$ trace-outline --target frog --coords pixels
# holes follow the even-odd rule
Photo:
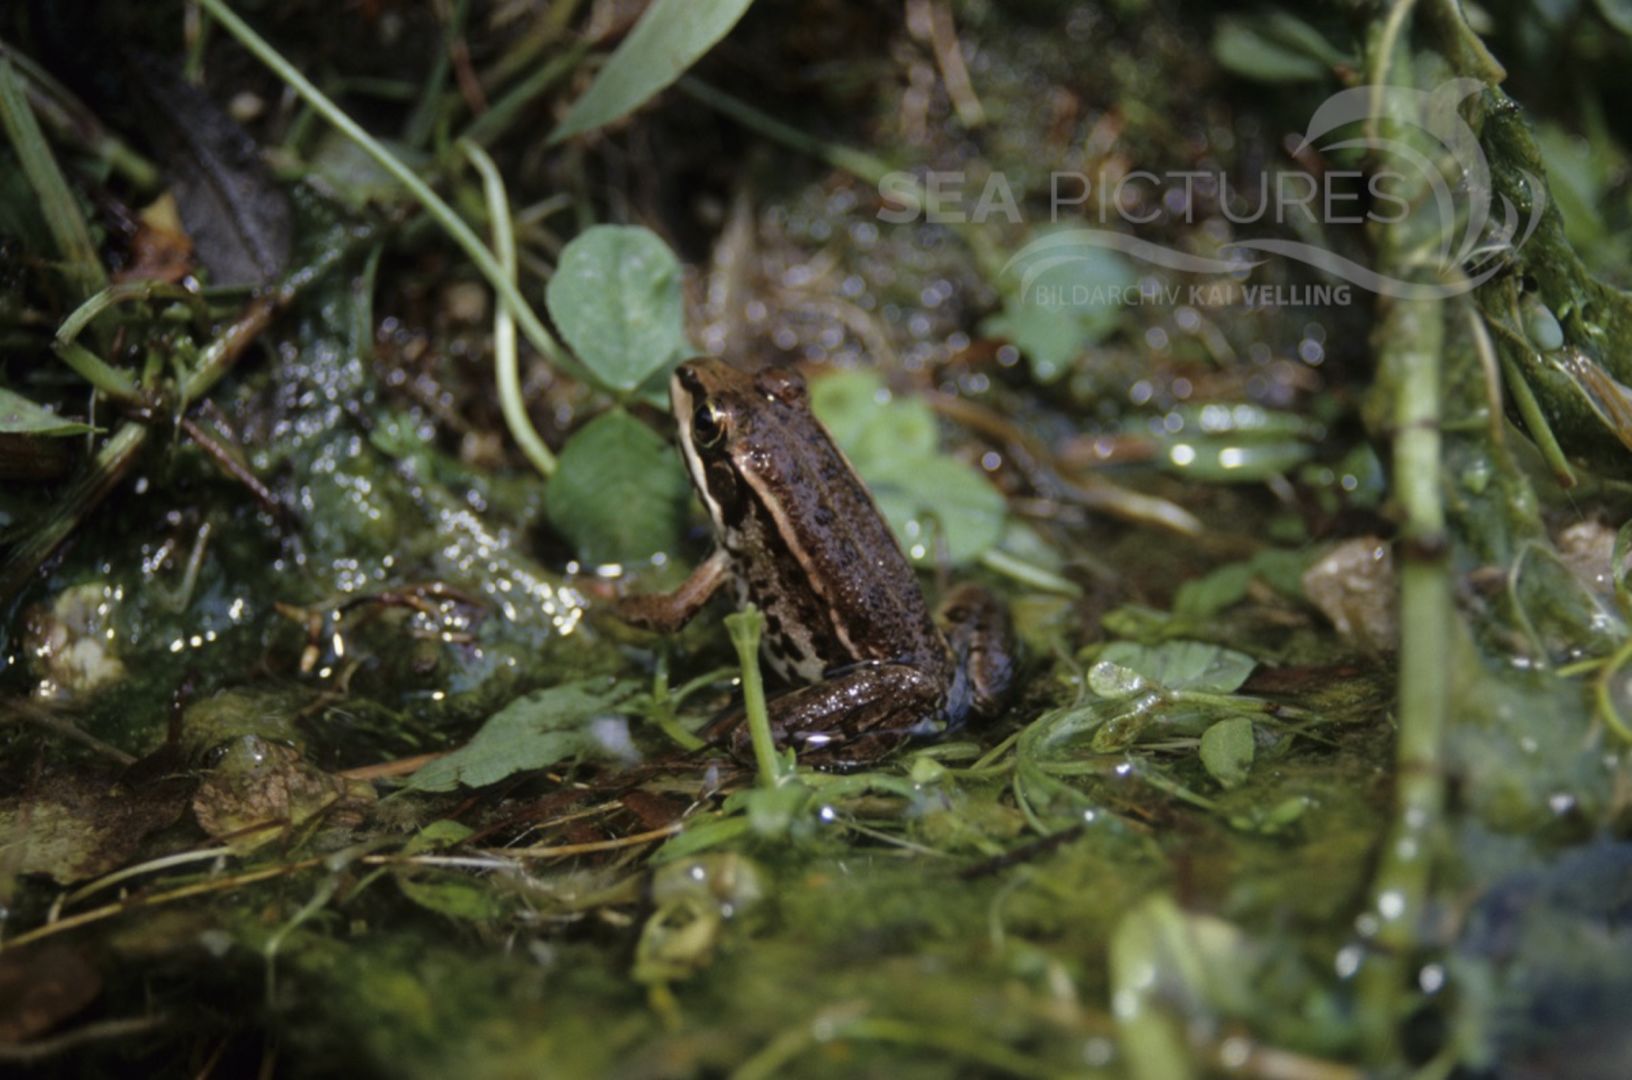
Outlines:
[[[752,605],[764,615],[760,657],[791,688],[768,700],[770,727],[777,746],[792,748],[800,760],[839,768],[863,766],[914,739],[939,734],[999,714],[1013,686],[1017,662],[1007,610],[991,592],[976,583],[956,584],[932,612],[916,571],[865,484],[812,410],[805,378],[791,366],[766,366],[750,373],[709,357],[679,363],[669,381],[670,400],[685,470],[707,513],[716,547],[674,591],[621,597],[616,610],[625,622],[659,633],[676,633],[727,587],[741,609]],[[708,729],[745,757],[750,743],[739,710]]]

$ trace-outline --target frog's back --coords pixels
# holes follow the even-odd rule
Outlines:
[[[740,544],[726,543],[737,565],[740,590],[767,615],[767,655],[783,675],[813,681],[832,668],[863,661],[902,661],[924,666],[948,662],[945,643],[931,618],[912,567],[862,482],[801,397],[791,402],[771,399],[755,411],[751,429],[743,432],[736,450],[753,497],[745,501]],[[755,552],[769,553],[771,558],[753,558]]]

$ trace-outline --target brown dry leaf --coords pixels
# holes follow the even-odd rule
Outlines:
[[[174,196],[168,192],[140,211],[137,222],[137,229],[130,242],[130,263],[114,276],[117,282],[144,281],[157,281],[175,284],[185,278],[193,270],[193,244],[182,224]]]

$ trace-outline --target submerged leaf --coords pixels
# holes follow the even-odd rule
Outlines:
[[[519,772],[544,768],[573,756],[605,756],[603,741],[593,729],[592,721],[601,716],[617,715],[618,708],[630,695],[633,688],[601,678],[565,684],[519,697],[489,718],[467,745],[424,766],[411,777],[407,788],[422,791],[453,791],[457,786],[482,787]]]
[[[871,464],[889,456],[916,457],[935,453],[939,443],[933,412],[925,402],[892,394],[875,370],[847,370],[817,378],[810,387],[811,408],[852,461]]]
[[[1315,441],[1325,434],[1317,424],[1293,413],[1273,410],[1249,403],[1218,403],[1174,409],[1169,418],[1180,421],[1159,434],[1159,464],[1181,476],[1207,482],[1257,482],[1277,476],[1310,459]]]
[[[469,878],[450,875],[421,879],[400,872],[397,876],[398,886],[405,896],[420,906],[443,915],[469,921],[488,921],[504,914],[505,906],[489,887]]]
[[[1035,377],[1045,383],[1061,377],[1087,348],[1107,338],[1122,319],[1124,297],[1138,286],[1138,275],[1130,262],[1115,251],[1087,242],[1060,247],[1062,233],[1045,233],[1017,252],[998,284],[1005,294],[1003,311],[985,321],[982,332],[1009,340],[1026,358]]]
[[[586,230],[564,247],[558,268],[546,287],[546,301],[551,318],[589,373],[609,391],[628,395],[695,351],[685,335],[679,261],[659,237],[643,227],[600,225]]]
[[[655,0],[599,73],[589,90],[574,105],[548,140],[553,143],[602,126],[628,114],[672,83],[729,32],[750,6],[753,0]]]
[[[572,543],[581,560],[592,564],[625,563],[642,560],[658,552],[675,548],[683,532],[690,489],[682,467],[667,444],[644,424],[617,408],[591,421],[569,439],[559,458],[558,469],[545,492],[545,507],[552,525]]]
[[[1002,494],[973,467],[942,454],[918,459],[898,458],[876,464],[865,476],[880,508],[912,561],[932,565],[944,562],[956,567],[972,562],[1002,539],[1006,517],[1006,503]]]

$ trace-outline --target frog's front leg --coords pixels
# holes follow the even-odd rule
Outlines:
[[[668,593],[635,595],[621,598],[616,602],[615,610],[619,618],[635,626],[659,633],[670,634],[682,629],[708,602],[722,585],[731,579],[729,555],[722,549],[716,551],[695,569],[680,586]]]
[[[900,662],[865,662],[813,685],[789,691],[767,702],[773,739],[778,747],[792,747],[801,761],[844,769],[867,764],[897,747],[942,715],[946,700],[946,678]],[[752,758],[750,735],[742,714],[738,711],[721,727],[735,725],[731,735],[732,752],[746,761]]]

